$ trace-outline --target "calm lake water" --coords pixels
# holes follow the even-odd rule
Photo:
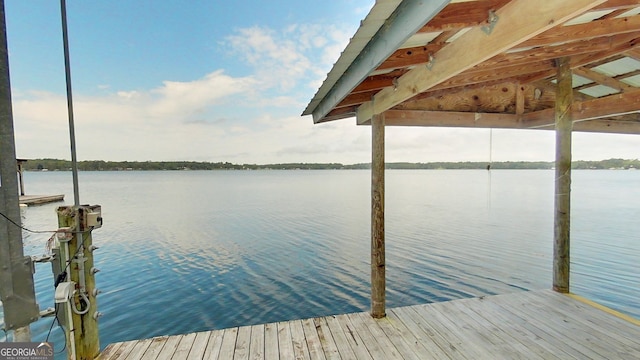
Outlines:
[[[102,205],[104,226],[93,233],[96,250],[97,284],[103,292],[99,297],[101,346],[117,341],[367,310],[369,306],[370,171],[322,171],[80,172],[80,202]],[[468,297],[551,287],[553,224],[553,170],[503,170],[485,171],[463,170],[387,170],[386,222],[388,306],[393,307]],[[640,171],[574,171],[572,199],[572,291],[639,318],[640,314]],[[27,194],[66,194],[67,204],[73,201],[70,172],[27,172],[25,176]],[[55,209],[60,203],[24,208],[23,225],[36,231],[57,228]],[[53,281],[49,264],[38,264],[36,278],[37,299],[42,309],[53,305]],[[26,254],[42,254],[48,235],[24,233]],[[32,325],[33,341],[45,340],[52,320],[45,318]],[[55,327],[50,337],[61,350],[65,339],[60,328]]]

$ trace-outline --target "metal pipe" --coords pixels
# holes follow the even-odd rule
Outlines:
[[[64,54],[65,70],[68,114],[71,151],[72,170],[74,198],[74,204],[77,208],[80,204],[79,197],[78,172],[76,149],[75,132],[73,109],[70,62],[68,38],[67,25],[66,4],[65,0],[60,1],[61,6],[62,28]]]

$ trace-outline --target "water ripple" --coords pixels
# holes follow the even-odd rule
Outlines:
[[[100,310],[107,315],[100,320],[101,344],[132,339],[366,310],[369,306],[370,242],[369,171],[288,171],[218,172],[152,172],[80,173],[85,203],[102,204],[105,226],[94,232],[94,242],[100,246],[95,263],[103,270],[97,276],[97,284],[104,292],[98,298]],[[399,306],[467,297],[550,287],[553,226],[553,171],[492,171],[490,192],[486,171],[388,171],[386,222],[388,306]],[[637,189],[639,172],[602,172],[576,172],[574,179],[572,230],[572,278],[574,291],[640,318],[639,262],[640,245],[637,241],[640,193]],[[69,173],[25,173],[32,192],[71,194]],[[26,208],[22,215],[25,226],[36,229],[53,229],[57,224],[54,205]],[[38,265],[35,281],[39,304],[47,307],[52,303],[52,278],[49,266]],[[47,236],[24,233],[26,253],[42,253]],[[44,339],[51,323],[46,319],[31,325],[34,339]],[[65,341],[58,329],[52,334],[55,342]]]

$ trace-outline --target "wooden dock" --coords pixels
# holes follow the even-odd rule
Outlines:
[[[19,203],[26,205],[38,205],[48,203],[56,202],[64,200],[64,194],[59,194],[57,195],[21,195],[19,198]]]
[[[98,359],[174,359],[446,359],[640,359],[640,322],[591,305],[569,295],[564,295],[549,290],[524,292],[389,309],[386,318],[374,319],[366,312],[266,324],[116,343],[108,345]]]

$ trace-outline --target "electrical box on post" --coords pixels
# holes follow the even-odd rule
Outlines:
[[[93,205],[91,206],[84,206],[80,207],[82,226],[83,229],[92,229],[101,228],[103,221],[101,211],[101,205]]]
[[[55,295],[54,299],[56,304],[60,303],[64,303],[68,301],[71,297],[75,289],[75,282],[62,282],[56,287],[55,291]]]

